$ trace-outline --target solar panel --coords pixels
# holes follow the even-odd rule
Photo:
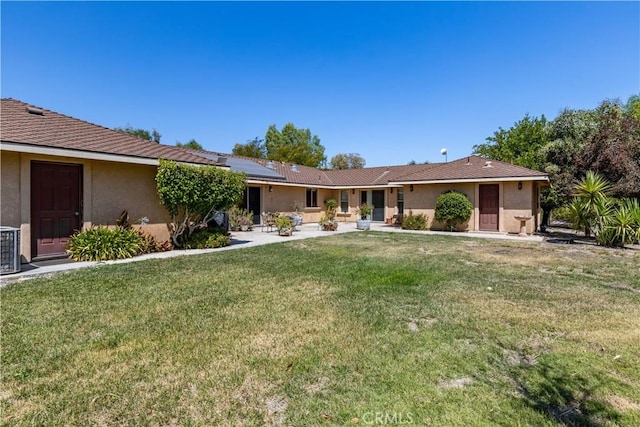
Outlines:
[[[230,167],[231,171],[236,172],[242,172],[251,177],[257,177],[279,179],[286,179],[286,177],[277,173],[274,171],[262,166],[256,162],[246,159],[219,156],[211,153],[193,152],[195,154],[207,159],[223,163]]]

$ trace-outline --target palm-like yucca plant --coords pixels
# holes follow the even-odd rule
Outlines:
[[[598,221],[601,221],[607,211],[611,209],[611,205],[609,197],[611,190],[611,186],[609,182],[598,174],[589,170],[584,179],[576,184],[574,188],[576,197],[570,206],[570,210],[573,224],[575,228],[584,228],[585,236],[589,237],[594,226],[602,228],[604,224],[599,224]],[[577,220],[574,223],[573,219]]]
[[[606,227],[611,235],[615,237],[615,242],[623,245],[632,243],[640,240],[640,204],[637,199],[625,199],[620,202],[618,207],[611,212]]]

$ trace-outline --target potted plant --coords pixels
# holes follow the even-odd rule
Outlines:
[[[303,223],[303,218],[301,214],[302,213],[304,208],[300,202],[296,200],[293,204],[294,211],[294,215],[292,217],[293,222],[295,228]]]
[[[335,218],[336,216],[337,201],[334,199],[325,200],[326,211],[324,215],[320,219],[319,223],[323,231],[336,231],[338,227],[338,224]]]
[[[356,221],[356,228],[359,230],[369,230],[371,221],[370,217],[373,211],[373,206],[364,203],[357,208],[356,207],[355,213],[360,217]]]
[[[253,222],[249,217],[245,216],[241,216],[238,220],[239,226],[241,231],[248,231],[252,229],[253,223]]]
[[[285,215],[281,215],[276,219],[275,224],[280,236],[291,236],[293,232],[293,224],[292,219]]]

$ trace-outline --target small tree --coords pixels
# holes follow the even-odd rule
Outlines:
[[[170,232],[173,244],[177,247],[182,247],[184,243],[193,232],[206,226],[218,212],[225,211],[239,202],[246,186],[245,175],[209,166],[191,166],[161,159],[156,178],[157,188],[161,204],[167,208],[171,216]]]
[[[435,212],[435,217],[436,221],[443,223],[452,231],[460,224],[464,223],[470,219],[473,207],[472,203],[463,193],[456,191],[450,191],[442,194],[437,198]]]

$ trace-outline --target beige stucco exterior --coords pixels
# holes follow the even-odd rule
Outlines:
[[[82,223],[85,228],[95,224],[113,225],[121,212],[125,209],[129,211],[130,221],[134,224],[139,218],[147,217],[149,221],[143,228],[159,240],[167,240],[169,236],[167,225],[170,220],[168,213],[160,204],[155,185],[156,166],[112,161],[83,159],[6,151],[0,152],[1,166],[1,224],[21,229],[21,253],[24,261],[31,261],[31,162],[36,161],[77,164],[82,166]],[[533,217],[526,224],[526,231],[531,234],[540,222],[539,189],[544,183],[529,181],[489,181],[441,184],[416,184],[401,186],[404,196],[404,213],[425,214],[428,218],[427,227],[433,229],[442,229],[443,225],[434,220],[436,200],[444,191],[455,190],[462,192],[470,199],[474,207],[470,220],[461,226],[459,230],[478,231],[479,217],[479,193],[481,184],[497,184],[499,188],[499,232],[518,233],[520,229],[520,221],[515,216]],[[362,191],[384,190],[384,219],[390,218],[398,212],[398,195],[400,187],[317,188],[318,207],[305,206],[307,187],[302,185],[258,182],[249,182],[249,186],[260,188],[261,212],[293,212],[297,204],[303,206],[303,222],[308,223],[317,223],[326,211],[324,203],[326,199],[335,199],[338,204],[337,220],[341,222],[354,222],[357,218],[355,211],[360,203]],[[348,206],[344,213],[341,204],[342,190],[347,192]]]
[[[68,163],[82,165],[82,210],[81,215],[83,227],[88,227],[94,224],[113,225],[122,210],[128,209],[131,223],[144,216],[149,217],[149,223],[143,228],[159,240],[167,240],[169,236],[167,225],[170,218],[165,208],[160,205],[155,185],[155,166],[49,156],[2,151],[1,164],[2,187],[1,192],[1,217],[2,225],[19,227],[21,231],[20,252],[24,261],[30,261],[32,256],[31,237],[31,161],[38,161],[61,163]]]

